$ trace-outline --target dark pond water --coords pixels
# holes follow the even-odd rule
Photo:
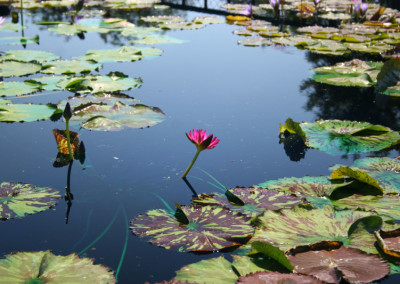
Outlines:
[[[316,84],[311,79],[311,68],[341,60],[321,57],[291,47],[279,48],[274,47],[254,48],[244,47],[237,44],[238,37],[231,32],[239,27],[226,24],[215,24],[199,30],[189,31],[167,31],[167,35],[186,40],[184,44],[154,45],[164,50],[162,57],[130,63],[105,64],[98,72],[105,75],[110,71],[120,71],[132,77],[142,77],[142,88],[127,92],[146,105],[159,107],[166,115],[165,122],[149,128],[107,132],[79,130],[80,138],[85,142],[87,159],[83,167],[76,162],[72,167],[71,186],[74,199],[66,225],[67,204],[62,199],[54,209],[20,219],[1,222],[0,255],[18,251],[52,250],[56,254],[80,253],[110,267],[116,272],[125,251],[118,275],[119,283],[138,283],[159,281],[172,278],[175,271],[187,264],[220,254],[200,255],[174,252],[153,246],[129,233],[125,252],[127,221],[148,210],[165,207],[154,194],[159,195],[172,206],[174,202],[189,205],[192,193],[180,177],[195,153],[195,147],[185,138],[185,132],[202,127],[222,140],[217,148],[203,152],[187,178],[198,193],[217,191],[208,183],[210,179],[199,169],[204,169],[228,187],[249,186],[276,178],[329,175],[328,167],[337,163],[352,164],[353,160],[367,155],[340,157],[331,156],[317,150],[308,150],[302,154],[279,143],[279,125],[289,117],[297,121],[312,121],[319,118],[351,119],[381,124],[400,131],[399,102],[376,96],[371,89],[339,88]],[[67,168],[53,168],[52,163],[58,151],[51,129],[65,127],[62,122],[41,121],[32,123],[0,123],[1,181],[21,181],[64,191],[67,177]],[[34,11],[24,17],[27,27],[24,34],[30,38],[39,33],[40,45],[30,44],[27,48],[54,52],[66,59],[85,54],[86,49],[115,48],[129,41],[114,34],[102,35],[87,33],[84,40],[50,33],[47,28],[35,26],[32,22],[63,19],[61,15],[50,11]],[[58,92],[47,95],[13,99],[14,102],[56,103],[71,94],[67,92]],[[116,15],[137,23],[139,17],[150,12],[132,12]],[[169,13],[190,19],[203,14],[172,9]],[[398,149],[378,154],[391,157],[399,156]],[[19,49],[24,47],[2,45],[0,50]]]

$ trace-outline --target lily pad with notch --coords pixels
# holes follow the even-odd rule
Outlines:
[[[169,249],[175,249],[182,252],[195,251],[199,252],[212,251],[217,251],[228,248],[239,246],[245,243],[252,237],[254,230],[248,218],[242,215],[234,213],[227,209],[218,207],[206,206],[180,206],[175,213],[175,215],[162,209],[151,210],[144,214],[138,215],[135,219],[131,220],[131,229],[134,234],[141,237],[150,237],[150,243]]]
[[[44,211],[54,206],[61,197],[58,191],[48,187],[41,187],[26,183],[16,182],[2,182],[0,185],[0,219],[23,218],[29,214],[33,214]]]
[[[0,259],[0,278],[10,283],[82,283],[82,278],[88,283],[103,283],[112,284],[117,282],[110,268],[102,265],[95,265],[93,259],[83,258],[74,253],[66,256],[59,255],[55,255],[49,251],[39,251],[35,252],[18,252],[7,255],[2,259]]]

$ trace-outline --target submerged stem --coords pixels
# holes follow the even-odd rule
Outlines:
[[[191,169],[197,159],[197,158],[202,150],[198,148],[196,154],[193,159],[191,163],[186,170],[182,176],[182,178],[185,178]]]

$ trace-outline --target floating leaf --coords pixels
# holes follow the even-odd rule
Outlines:
[[[59,59],[61,57],[50,52],[38,50],[8,50],[4,56],[0,57],[1,61],[10,60],[17,60],[27,62],[37,62],[42,63]]]
[[[390,94],[394,94],[393,90],[397,90],[397,86],[400,80],[400,60],[398,59],[390,59],[384,63],[380,73],[378,74],[377,79],[377,91],[381,93]]]
[[[253,248],[254,249],[262,254],[275,260],[289,271],[293,271],[293,267],[284,252],[278,248],[271,245],[267,243],[259,242],[256,241],[251,244]]]
[[[65,89],[57,85],[60,81],[65,80],[68,78],[66,75],[54,75],[50,76],[46,76],[35,78],[28,80],[23,81],[28,84],[39,85],[41,90],[45,90],[49,91],[56,90],[61,90]]]
[[[58,149],[60,153],[65,155],[69,154],[69,151],[67,143],[66,130],[53,129],[52,131],[57,143]],[[69,131],[71,143],[71,147],[72,153],[75,153],[76,149],[78,149],[79,145],[79,134],[73,131]]]
[[[0,104],[0,121],[5,122],[30,122],[47,119],[51,117],[56,110],[55,106],[49,105],[22,104],[14,104],[10,101],[2,101]]]
[[[266,210],[278,210],[284,208],[290,208],[301,203],[301,198],[292,195],[288,195],[282,192],[260,188],[253,188],[237,187],[228,191],[232,193],[245,203],[241,206],[229,201],[224,195],[219,193],[205,194],[201,194],[192,201],[197,205],[208,205],[225,207],[235,212],[239,212],[249,217],[254,217]]]
[[[24,76],[37,73],[41,70],[42,66],[41,64],[25,62],[12,60],[6,60],[8,61],[4,61],[0,62],[0,77]]]
[[[21,44],[23,45],[35,43],[36,44],[40,43],[39,42],[39,36],[37,36],[32,38],[22,37],[0,37],[0,44],[16,45]]]
[[[354,161],[354,166],[364,168],[369,170],[378,171],[390,171],[398,173],[400,173],[400,160],[396,159],[392,159],[387,157],[370,157],[362,159],[358,159]]]
[[[336,169],[332,172],[331,177],[333,179],[342,179],[348,177],[355,179],[363,183],[371,186],[379,190],[380,193],[383,193],[384,189],[380,186],[378,181],[370,176],[367,172],[351,168],[352,167],[344,167],[342,166],[337,169]]]
[[[107,94],[100,94],[95,96],[77,97],[71,98],[69,101],[73,109],[74,116],[70,119],[73,121],[83,122],[81,127],[92,130],[107,131],[113,131],[120,130],[127,127],[130,128],[141,128],[153,126],[161,122],[166,118],[164,114],[158,107],[151,107],[140,104],[131,104],[136,102],[130,98],[119,98],[118,96]],[[62,108],[65,103],[61,103],[58,107]]]
[[[39,251],[37,252],[17,252],[12,254],[6,255],[4,259],[0,259],[0,278],[9,283],[82,283],[83,278],[86,283],[112,284],[117,282],[112,273],[108,267],[100,265],[93,265],[93,259],[79,257],[75,253],[65,256],[55,255],[49,251]]]
[[[199,29],[205,27],[205,24],[189,22],[165,22],[161,24],[159,24],[159,27],[164,30],[184,30]]]
[[[60,197],[59,192],[51,188],[35,186],[27,183],[7,182],[2,182],[0,185],[0,219],[21,218],[29,214],[34,214],[46,210],[55,205],[57,201]],[[3,279],[0,275],[1,280]]]
[[[222,18],[218,16],[197,16],[199,17],[195,17],[192,21],[193,22],[196,24],[212,24],[225,23],[225,20]]]
[[[267,45],[268,46],[272,44],[273,43],[269,40],[261,37],[256,37],[254,38],[248,38],[243,40],[239,40],[238,43],[239,44],[246,46],[254,46],[252,47],[259,46],[263,46]]]
[[[43,67],[42,73],[51,74],[67,74],[84,73],[88,73],[94,70],[96,70],[102,67],[102,65],[97,63],[89,62],[81,60],[58,60],[56,61],[48,62],[48,64],[43,66]]]
[[[312,69],[316,74],[312,77],[315,81],[328,84],[342,86],[348,86],[367,87],[372,86],[375,82],[382,64],[374,62],[367,62],[357,59],[350,60],[352,61],[338,63],[333,66],[329,66]]]
[[[400,258],[400,229],[395,229],[397,230],[389,231],[377,231],[375,232],[375,236],[377,240],[378,245],[382,250],[384,253],[388,255],[393,257]]]
[[[156,34],[162,31],[160,28],[152,27],[139,27],[135,26],[133,27],[125,27],[121,29],[121,35],[124,36],[131,36],[140,37],[151,36]]]
[[[349,282],[364,283],[372,282],[380,279],[386,276],[390,270],[388,265],[382,259],[375,255],[371,255],[357,249],[344,247],[332,249],[328,245],[317,250],[311,250],[297,254],[288,257],[292,264],[295,266],[294,271],[301,274],[311,275],[314,276],[322,281],[330,283],[338,283],[344,280]]]
[[[233,213],[227,209],[216,207],[206,206],[202,207],[188,206],[182,206],[181,208],[189,220],[189,224],[185,225],[177,220],[173,215],[162,209],[151,210],[144,214],[141,214],[131,221],[131,229],[133,233],[141,237],[146,236],[150,237],[150,243],[157,245],[162,246],[168,249],[176,249],[181,252],[190,251],[217,251],[229,247],[241,245],[249,239],[252,235],[254,230],[246,217]]]
[[[298,207],[294,207],[291,209],[284,209],[279,212],[269,211],[265,211],[263,215],[256,218],[260,225],[253,238],[252,242],[256,241],[267,242],[284,250],[290,249],[295,246],[305,245],[322,241],[341,241],[346,245],[352,247],[356,247],[370,252],[372,244],[368,241],[364,243],[359,243],[360,234],[349,235],[349,229],[354,222],[361,218],[373,215],[372,213],[357,211],[335,211],[330,205],[323,208],[310,210]],[[353,245],[352,240],[357,240],[357,243]]]
[[[386,132],[380,130],[382,126],[378,126],[378,131],[374,132],[374,125],[365,122],[330,120],[319,120],[314,123],[306,122],[301,123],[300,126],[306,134],[306,145],[312,148],[318,149],[332,155],[346,155],[358,153],[377,151],[387,148],[392,147],[400,142],[400,134],[395,131],[391,131],[388,127]],[[370,135],[357,135],[357,133],[362,134],[365,130],[364,134],[373,133]]]
[[[326,55],[331,55],[340,56],[345,55],[349,53],[348,49],[344,44],[331,40],[319,40],[315,42],[315,44],[304,46],[304,48],[314,53]]]
[[[303,139],[305,139],[305,134],[303,130],[301,129],[300,124],[300,123],[294,121],[290,118],[288,118],[285,122],[285,124],[284,125],[280,124],[279,131],[280,129],[280,133],[288,132],[299,136]]]
[[[59,81],[57,84],[58,87],[64,88],[71,92],[78,93],[92,93],[115,92],[129,90],[133,88],[137,88],[141,86],[142,82],[141,78],[128,78],[123,73],[115,75],[110,74],[106,76],[96,75],[97,76],[89,75],[82,77],[71,77],[64,80]]]
[[[179,281],[193,283],[211,283],[232,284],[236,283],[237,276],[233,270],[230,262],[226,260],[223,256],[219,256],[221,257],[204,260],[182,267],[180,270],[176,271],[176,276],[172,281]]]
[[[0,84],[0,96],[2,97],[6,97],[19,96],[31,94],[36,92],[40,90],[41,89],[41,85],[40,83],[34,84],[22,82],[8,81],[7,82],[1,81]]]
[[[238,271],[241,276],[244,276],[251,273],[259,272],[267,270],[276,270],[280,268],[278,267],[272,267],[272,265],[279,266],[276,262],[267,258],[261,257],[256,257],[252,258],[246,256],[232,255],[232,256],[234,260],[232,264],[233,267]],[[268,268],[272,268],[273,269],[268,269]]]
[[[10,23],[3,23],[0,27],[0,31],[13,32],[17,32],[21,30],[22,29],[26,29],[26,26],[21,26],[20,24]]]
[[[172,16],[160,15],[158,16],[151,16],[141,17],[140,20],[145,22],[156,23],[167,23],[182,22],[186,22],[186,19],[182,17],[178,16]]]
[[[140,39],[131,41],[132,43],[139,44],[147,45],[164,44],[179,44],[186,43],[187,41],[179,39],[164,35],[155,35],[153,36],[146,36]]]
[[[304,275],[291,273],[267,272],[258,272],[256,273],[252,273],[248,275],[240,277],[236,283],[241,284],[249,284],[260,283],[277,284],[285,283],[298,284],[320,284],[325,283],[311,276]]]

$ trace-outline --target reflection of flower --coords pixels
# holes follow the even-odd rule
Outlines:
[[[194,129],[188,133],[186,133],[186,135],[190,141],[196,145],[197,149],[197,150],[196,154],[191,163],[188,167],[185,172],[182,176],[184,179],[192,167],[201,151],[205,150],[206,149],[211,149],[218,145],[218,144],[220,140],[215,137],[211,134],[208,137],[205,130],[200,129],[196,130]]]
[[[5,17],[0,17],[0,26],[3,25],[6,19]]]

